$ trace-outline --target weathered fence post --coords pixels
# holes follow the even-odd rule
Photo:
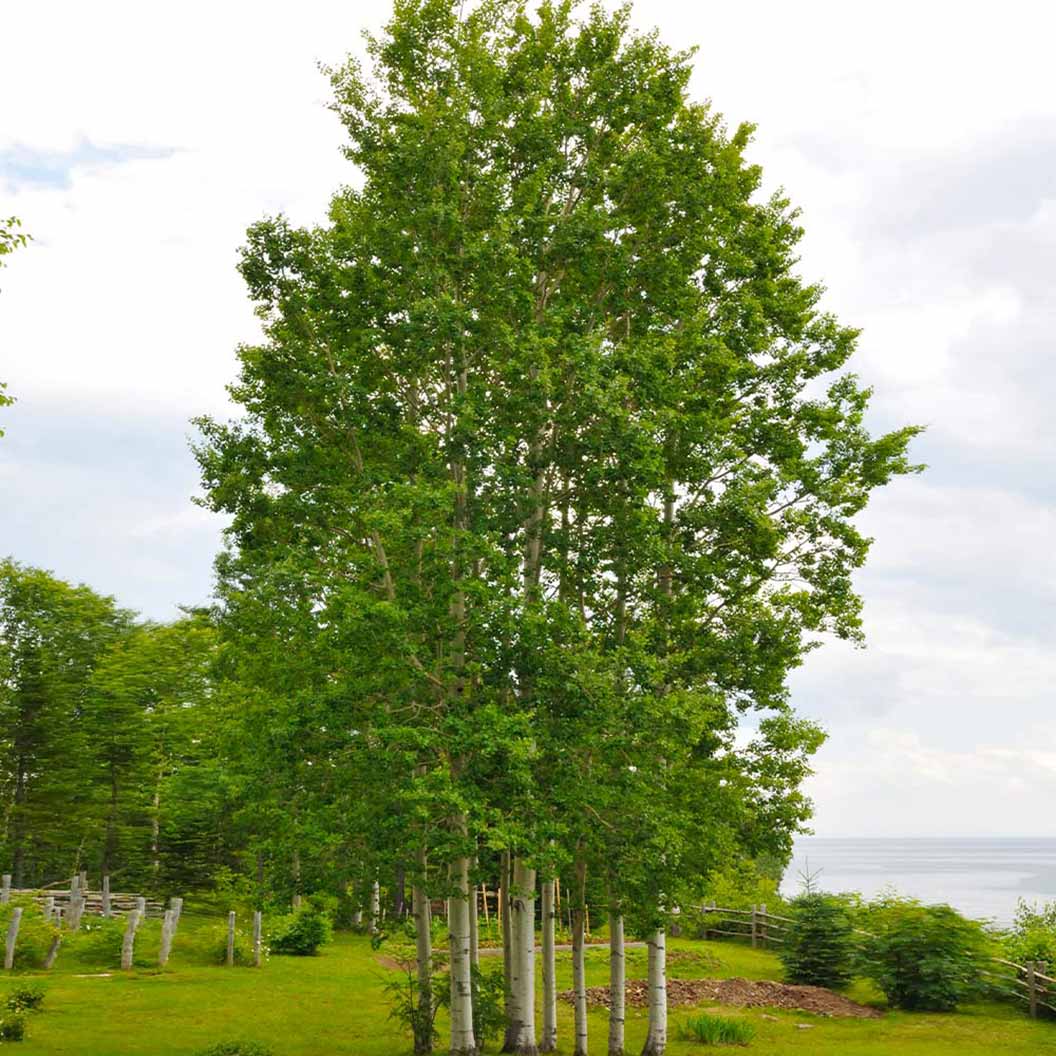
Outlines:
[[[760,904],[759,908],[760,912],[760,935],[763,949],[768,948],[767,911],[767,904]]]
[[[67,919],[68,928],[73,931],[79,931],[85,903],[85,900],[78,887],[77,893],[71,896],[71,900],[68,908]]]
[[[3,874],[0,883],[0,904],[9,902],[10,897],[12,875],[10,874]]]
[[[235,935],[236,915],[235,911],[230,911],[228,915],[227,943],[226,954],[226,965],[230,967],[234,965],[235,942]]]
[[[159,967],[165,968],[170,955],[174,927],[173,918],[173,910],[169,909],[165,911],[162,925],[161,938],[159,949]]]
[[[61,933],[55,935],[43,962],[43,968],[47,970],[51,969],[55,961],[62,940]]]
[[[88,889],[87,870],[81,870],[79,875],[80,881],[80,888],[82,892],[87,893]]]
[[[253,916],[253,962],[255,967],[259,968],[262,964],[262,911],[256,910]]]
[[[55,908],[55,900],[53,895],[46,897],[43,909],[43,917],[46,922],[50,922],[54,914]]]
[[[758,942],[758,931],[757,908],[755,904],[752,904],[751,911],[751,944],[752,948],[757,948]]]
[[[183,898],[174,896],[170,898],[170,907],[174,913],[173,924],[173,933],[174,935],[178,927],[182,912]]]
[[[1028,960],[1025,965],[1026,979],[1028,990],[1028,995],[1029,1013],[1032,1018],[1037,1018],[1038,1014],[1038,990],[1037,981],[1035,976],[1036,970],[1036,964],[1033,960]]]
[[[111,903],[110,880],[109,874],[102,876],[101,901],[102,914],[104,918],[110,918],[112,914]]]
[[[5,970],[9,971],[13,969],[16,944],[23,911],[23,907],[14,907],[6,936],[4,966]]]
[[[139,911],[134,909],[129,912],[122,944],[121,966],[122,970],[131,970],[133,963],[135,937],[139,922]]]

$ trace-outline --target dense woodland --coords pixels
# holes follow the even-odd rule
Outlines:
[[[198,420],[204,505],[229,517],[214,605],[166,626],[145,623],[96,593],[10,561],[0,567],[0,779],[5,813],[0,852],[20,887],[51,882],[79,868],[112,873],[118,886],[162,893],[248,883],[261,903],[326,891],[376,919],[375,897],[415,925],[420,1005],[433,1001],[432,906],[447,903],[452,1054],[474,1053],[475,885],[505,890],[507,1051],[553,1050],[553,975],[543,957],[543,1030],[536,1036],[533,943],[552,934],[555,878],[570,900],[581,987],[586,904],[609,919],[611,933],[649,939],[650,1054],[665,1048],[664,933],[674,913],[704,897],[716,874],[761,863],[779,868],[810,811],[800,787],[823,733],[789,708],[786,677],[825,636],[858,637],[860,605],[851,582],[869,547],[853,523],[874,488],[907,471],[911,427],[873,438],[864,427],[869,392],[845,369],[857,335],[817,307],[822,290],[797,275],[798,214],[782,196],[764,196],[760,170],[744,159],[751,137],[687,95],[692,57],[629,29],[629,14],[489,0],[462,14],[449,0],[401,0],[383,36],[370,42],[371,70],[353,61],[329,72],[351,169],[323,225],[302,229],[277,216],[252,227],[240,266],[262,323],[263,339],[240,349],[236,421]],[[623,1052],[619,1010],[614,1010],[609,1052]],[[586,1003],[577,1018],[577,1050],[586,1052]]]

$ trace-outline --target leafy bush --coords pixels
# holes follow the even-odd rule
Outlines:
[[[869,927],[873,934],[865,943],[863,966],[864,974],[875,981],[893,1006],[908,1010],[951,1011],[964,1000],[982,992],[983,988],[979,972],[987,967],[988,941],[981,925],[962,916],[948,905],[925,906],[913,901],[888,899],[869,908]]]
[[[755,1027],[743,1020],[702,1013],[684,1022],[679,1029],[680,1039],[710,1045],[748,1045],[755,1036]]]
[[[505,1025],[505,999],[506,985],[501,967],[496,967],[486,972],[476,968],[472,968],[472,1004],[474,1033],[479,1052],[483,1053],[488,1042],[501,1036]],[[448,987],[448,998],[451,991]]]
[[[788,982],[821,986],[838,989],[847,985],[853,976],[857,955],[857,945],[847,907],[836,897],[808,892],[795,899],[792,905],[792,922],[784,933],[784,942],[779,951]]]
[[[408,966],[403,977],[385,982],[384,989],[390,1006],[389,1019],[404,1027],[412,1036],[415,1054],[431,1053],[435,1042],[439,1040],[439,1034],[435,1026],[436,1013],[439,1008],[448,1004],[450,999],[450,986],[449,977],[446,973],[434,971],[431,977],[431,1000],[429,1009],[422,1007],[417,977],[413,969]]]
[[[319,947],[329,942],[332,937],[332,928],[328,918],[310,905],[292,914],[277,918],[271,921],[268,931],[270,949],[272,953],[299,956],[315,955]]]
[[[122,946],[127,925],[126,917],[101,918],[85,916],[77,933],[64,933],[61,959],[69,958],[88,969],[96,970],[117,969],[121,967]],[[133,948],[133,967],[142,968],[156,967],[160,941],[160,922],[156,920],[143,920],[138,927]]]
[[[215,965],[225,965],[227,958],[228,929],[226,924],[217,924],[203,930],[199,935],[195,944],[200,959]],[[235,967],[248,967],[254,964],[252,936],[242,929],[235,927],[233,961]]]
[[[45,988],[39,984],[32,983],[19,985],[9,993],[5,1003],[7,1009],[14,1013],[39,1010],[44,1000],[46,993]]]
[[[200,1051],[194,1056],[273,1056],[273,1050],[261,1044],[253,1042],[221,1042]]]
[[[1003,945],[1006,958],[1021,964],[1031,961],[1044,961],[1052,968],[1056,968],[1056,902],[1047,903],[1040,908],[1021,899],[1018,904],[1012,929],[1004,936]]]
[[[7,1013],[0,1017],[0,1042],[19,1042],[23,1040],[25,1035],[25,1021],[23,1016],[17,1014]]]

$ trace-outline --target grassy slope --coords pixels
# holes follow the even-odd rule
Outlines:
[[[170,970],[163,975],[141,972],[102,978],[77,977],[79,966],[59,964],[49,978],[45,1014],[30,1017],[26,1042],[11,1051],[29,1056],[188,1056],[209,1043],[238,1038],[268,1043],[279,1056],[401,1056],[411,1050],[407,1040],[389,1023],[381,987],[385,973],[363,937],[342,935],[317,958],[274,957],[263,970],[195,967],[180,962],[178,941]],[[959,1056],[1012,1055],[1056,1051],[1056,1024],[1033,1022],[1018,1012],[998,1006],[973,1007],[954,1015],[890,1014],[879,1020],[835,1020],[777,1011],[777,1021],[761,1019],[761,1010],[723,1009],[724,1014],[747,1016],[758,1030],[750,1051],[771,1054],[831,1054],[835,1056],[874,1056],[955,1053]],[[675,942],[673,948],[702,950],[720,962],[711,969],[685,962],[673,963],[673,974],[781,978],[774,956],[729,944]],[[628,1054],[639,1052],[645,1032],[644,1013],[630,1009],[627,1026]],[[672,1010],[671,1056],[708,1050],[677,1039],[677,1027],[688,1011]],[[590,1037],[594,1053],[605,1052],[606,1025],[604,1013],[593,1013]],[[589,984],[604,984],[607,966],[602,952],[591,952],[588,967]],[[560,1002],[561,1053],[570,1053],[571,1009]],[[559,955],[560,987],[571,986],[569,954]],[[636,953],[627,968],[630,978],[644,974],[642,953]],[[860,1000],[877,999],[863,985],[851,994]]]

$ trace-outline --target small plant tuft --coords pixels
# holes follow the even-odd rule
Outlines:
[[[747,1046],[755,1036],[755,1028],[749,1022],[739,1019],[702,1013],[682,1023],[679,1029],[679,1039],[707,1045],[732,1045]]]
[[[25,1036],[25,1019],[21,1014],[7,1013],[0,1017],[0,1042],[21,1042]]]
[[[194,1056],[274,1056],[273,1050],[259,1043],[253,1042],[238,1042],[230,1041],[215,1044],[198,1052]]]
[[[7,1010],[16,1013],[39,1010],[45,998],[46,990],[42,985],[33,983],[17,985],[8,995],[5,1003]]]

